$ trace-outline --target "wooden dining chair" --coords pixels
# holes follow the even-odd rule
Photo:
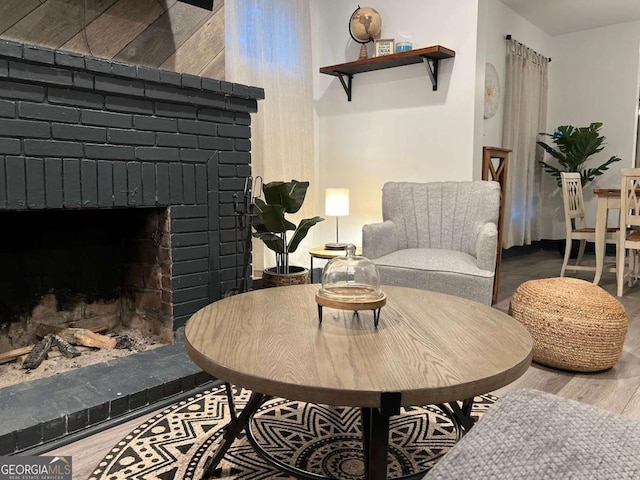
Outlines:
[[[623,295],[625,277],[630,287],[636,282],[639,276],[640,226],[640,168],[622,168],[621,173],[621,192],[620,227],[617,254],[617,296]],[[625,271],[626,249],[629,249],[629,269]]]
[[[585,266],[581,265],[583,258],[586,245],[586,242],[595,242],[595,228],[586,226],[583,194],[580,173],[566,172],[561,172],[561,179],[562,191],[566,229],[566,243],[564,259],[560,275],[562,278],[566,270],[581,271],[595,271],[595,266]],[[575,264],[569,266],[569,262],[573,240],[580,240],[578,255]],[[615,243],[618,239],[617,228],[607,228],[605,238],[608,243]],[[616,269],[608,269],[612,272]]]

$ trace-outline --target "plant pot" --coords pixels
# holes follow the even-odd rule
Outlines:
[[[290,266],[289,269],[290,273],[283,274],[275,273],[275,267],[269,268],[263,271],[262,280],[263,288],[285,286],[306,284],[309,283],[309,271],[307,268],[296,266]]]

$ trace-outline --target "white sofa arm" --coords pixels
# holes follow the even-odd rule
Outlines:
[[[364,225],[362,229],[362,240],[363,256],[370,259],[375,259],[392,252],[398,250],[398,241],[396,235],[396,228],[394,222],[390,221],[380,223]]]
[[[498,234],[496,224],[489,222],[480,226],[476,240],[476,256],[478,268],[493,272],[495,271],[497,252],[497,242]]]

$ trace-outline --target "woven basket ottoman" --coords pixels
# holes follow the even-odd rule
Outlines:
[[[573,278],[562,277],[527,281],[518,287],[511,299],[508,313],[528,329],[534,340],[533,359],[537,363],[561,369],[584,372],[604,370],[611,367],[617,363],[621,355],[628,325],[628,318],[622,304],[614,297],[601,288],[589,282]]]

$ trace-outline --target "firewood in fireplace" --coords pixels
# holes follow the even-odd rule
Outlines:
[[[97,333],[104,332],[113,328],[117,325],[117,317],[114,321],[115,316],[97,318],[85,319],[73,322],[68,326],[75,328],[84,328]],[[41,338],[48,334],[57,334],[67,328],[67,326],[54,325],[45,323],[39,323],[36,328],[35,334]]]
[[[47,360],[52,360],[64,356],[58,349],[57,350],[54,345],[50,351],[47,356]],[[89,352],[96,349],[89,347],[80,346],[76,346],[75,349],[81,354],[84,352]],[[17,357],[18,363],[23,364],[27,357],[28,353]],[[30,348],[31,349],[33,348],[33,344]]]
[[[47,335],[52,334],[57,334],[61,331],[68,327],[64,326],[60,326],[43,323],[39,323],[36,327],[35,333],[38,338],[43,338]]]
[[[63,340],[74,345],[82,345],[90,347],[105,349],[114,349],[116,346],[116,339],[114,338],[99,334],[89,329],[83,328],[68,328],[42,323],[36,327],[36,335],[43,337],[50,334],[57,334]]]
[[[53,344],[58,347],[58,349],[65,357],[70,358],[76,357],[82,354],[80,352],[79,350],[59,336],[54,334],[52,337]]]
[[[116,338],[110,337],[89,331],[91,330],[79,328],[68,328],[59,332],[58,335],[59,336],[66,341],[71,344],[111,350],[115,348],[116,344]]]
[[[10,362],[14,360],[23,356],[24,355],[25,359],[29,352],[30,353],[34,346],[35,345],[29,345],[29,346],[17,348],[0,354],[0,364]]]
[[[45,336],[40,342],[36,344],[27,357],[23,364],[23,368],[28,370],[37,368],[47,356],[47,355],[51,348],[53,343],[52,334]]]

